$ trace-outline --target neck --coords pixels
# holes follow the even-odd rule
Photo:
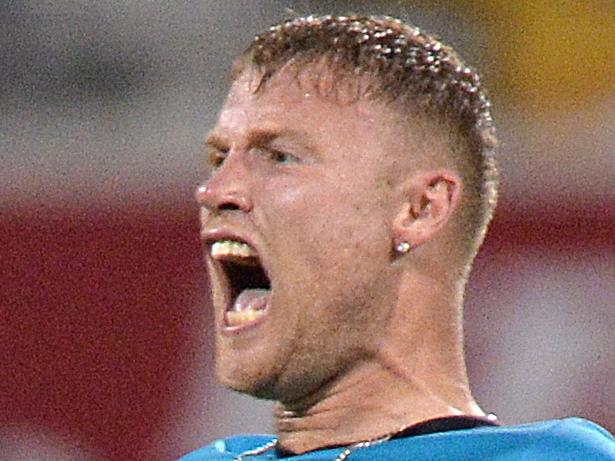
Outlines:
[[[420,379],[405,379],[399,369],[393,371],[379,366],[365,365],[329,387],[325,396],[312,405],[306,407],[303,402],[296,402],[290,405],[277,404],[274,415],[279,444],[284,450],[294,453],[302,453],[326,446],[347,445],[361,441],[374,439],[400,431],[405,428],[427,420],[439,417],[462,415],[484,416],[483,412],[476,405],[463,385],[441,382],[437,389]],[[396,367],[400,364],[390,364]]]
[[[360,363],[319,390],[317,394],[307,396],[300,401],[280,403],[275,407],[274,418],[280,448],[293,453],[301,453],[328,446],[346,445],[379,438],[424,421],[441,417],[464,415],[473,416],[485,416],[474,400],[469,390],[458,329],[450,326],[459,322],[446,321],[434,322],[434,312],[451,312],[450,306],[435,306],[436,299],[454,299],[443,297],[429,299],[415,289],[409,298],[401,291],[398,299],[425,299],[432,309],[416,309],[417,305],[403,305],[394,312],[383,342],[376,353],[366,361]]]

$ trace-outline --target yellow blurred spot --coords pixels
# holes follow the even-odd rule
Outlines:
[[[550,2],[533,2],[519,9],[515,19],[510,24],[514,29],[510,33],[519,35],[519,46],[504,55],[504,67],[509,67],[511,72],[504,72],[510,80],[510,86],[525,105],[532,106],[537,104],[554,109],[575,110],[590,102],[596,102],[615,92],[615,4],[599,6],[599,2],[584,1]]]
[[[451,21],[469,19],[488,56],[489,67],[479,69],[483,75],[493,98],[534,113],[546,113],[554,111],[573,111],[586,108],[607,98],[615,98],[615,0],[484,0],[407,0],[408,5],[418,5],[422,8],[445,9]]]

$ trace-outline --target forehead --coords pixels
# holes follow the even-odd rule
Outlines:
[[[308,140],[332,148],[339,148],[342,144],[347,147],[363,147],[390,149],[391,140],[400,143],[400,135],[404,135],[399,115],[379,102],[351,97],[348,87],[341,86],[325,73],[309,66],[300,72],[289,70],[282,70],[268,81],[264,87],[256,91],[260,81],[254,70],[244,71],[233,84],[213,132],[232,141],[247,136],[252,131],[265,130],[291,132]]]

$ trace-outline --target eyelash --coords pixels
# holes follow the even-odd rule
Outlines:
[[[285,164],[298,161],[298,158],[291,154],[274,149],[261,147],[256,147],[256,153],[266,159],[279,164]],[[214,169],[220,168],[228,155],[228,149],[220,149],[211,147],[208,151],[208,164]]]
[[[284,164],[298,160],[296,157],[291,154],[274,149],[268,148],[257,148],[259,153],[267,159],[272,161],[275,163],[280,163]]]

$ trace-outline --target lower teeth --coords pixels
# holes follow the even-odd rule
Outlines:
[[[232,326],[238,326],[247,323],[251,322],[264,315],[264,310],[248,310],[244,311],[226,311],[226,321],[227,325]]]

